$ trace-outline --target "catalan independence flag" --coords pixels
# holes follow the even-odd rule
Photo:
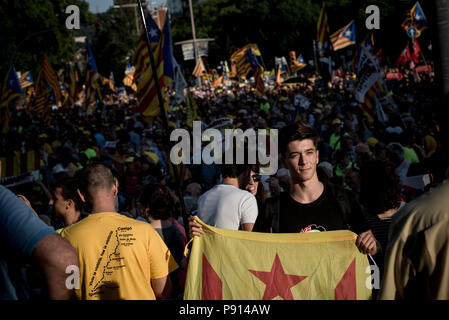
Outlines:
[[[246,77],[250,71],[254,68],[254,56],[262,56],[258,48],[257,44],[249,44],[233,53],[230,58],[231,62],[235,62],[236,72],[237,77]]]
[[[34,102],[30,110],[35,113],[40,115],[45,124],[50,124],[50,105],[53,104],[53,105],[61,101],[62,97],[59,81],[56,74],[51,65],[45,56],[36,84],[34,99]]]
[[[356,234],[346,230],[315,233],[291,234],[274,234],[229,230],[212,227],[204,224],[198,219],[205,232],[203,236],[194,238],[188,268],[184,296],[184,300],[270,300],[274,299],[293,300],[366,300],[371,298],[371,289],[366,287],[367,280],[370,275],[368,257],[359,252],[355,245]]]
[[[256,89],[256,93],[260,95],[261,97],[265,92],[265,86],[263,78],[264,68],[261,66],[259,66],[254,72],[255,85]]]
[[[136,96],[140,104],[133,110],[148,117],[157,116],[160,112],[159,102],[158,98],[156,85],[154,80],[153,71],[149,63],[149,57],[148,60],[148,64],[144,66],[136,65],[135,77],[138,72],[138,68],[143,67],[143,72],[141,77],[137,84],[137,89]],[[159,85],[162,89],[164,86],[164,52],[163,48],[164,40],[164,35],[160,30],[150,15],[148,15],[147,20],[148,32],[151,48],[155,62],[156,68],[156,72],[158,79]],[[143,57],[148,54],[148,47],[145,40],[145,49],[140,53],[142,54],[141,61],[147,58]],[[163,89],[160,93],[164,94]],[[168,23],[168,19],[166,19],[166,23]]]
[[[87,91],[86,96],[87,106],[95,104],[97,96],[101,100],[100,83],[100,75],[98,72],[98,68],[91,48],[87,36],[86,39],[86,44],[88,56],[88,63],[86,79],[86,85]]]
[[[379,78],[370,88],[369,88],[365,95],[364,100],[360,105],[361,108],[371,124],[378,118],[378,116],[376,104],[378,99],[383,97],[387,94]]]
[[[326,10],[326,6],[325,3],[323,3],[317,25],[317,50],[321,56],[322,55],[323,55],[325,50],[328,46],[329,42],[330,28],[329,30],[328,18]]]
[[[333,34],[330,37],[334,51],[342,49],[350,45],[352,45],[356,43],[356,31],[355,24],[354,20],[349,23],[349,24],[344,27],[343,27]]]
[[[24,89],[30,86],[34,83],[32,76],[32,75],[29,70],[21,76],[19,80],[20,80],[20,84],[22,88],[23,89]]]
[[[0,100],[0,108],[6,107],[9,103],[11,101],[19,96],[22,92],[22,88],[16,72],[14,66],[10,69],[10,71],[2,84]]]
[[[40,169],[40,155],[38,151],[28,151],[24,153],[19,151],[15,151],[10,154],[0,156],[1,168],[1,177],[6,177],[17,176],[36,170]]]
[[[2,84],[0,95],[1,93],[0,100],[0,116],[1,132],[6,133],[9,129],[9,120],[10,118],[9,103],[18,97],[19,97],[22,92],[22,89],[14,67],[13,65],[7,76]]]

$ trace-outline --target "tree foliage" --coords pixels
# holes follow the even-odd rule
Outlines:
[[[137,44],[138,36],[136,26],[136,18],[133,8],[112,8],[105,12],[97,15],[98,24],[93,35],[93,39],[89,39],[91,44],[94,56],[96,60],[99,72],[102,76],[109,77],[110,72],[114,73],[116,83],[121,83],[128,60],[131,58]],[[137,21],[141,31],[140,15],[137,15]]]
[[[80,0],[64,0],[52,1],[54,0],[18,1],[0,0],[0,50],[2,73],[3,74],[9,70],[12,56],[16,49],[17,50],[13,60],[16,70],[24,72],[30,70],[36,78],[45,55],[54,68],[54,69],[65,68],[67,63],[73,59],[76,46],[73,38],[76,34],[76,30],[70,30],[65,27],[66,20],[69,15],[65,13],[66,7],[70,5],[77,5],[80,10],[80,21],[82,25],[91,20],[92,15],[88,10],[88,4]],[[45,30],[51,31],[32,36],[30,35]],[[23,42],[28,36],[32,37]]]
[[[304,55],[309,59],[313,59],[313,42],[316,38],[317,32],[317,23],[323,1],[310,0],[209,0],[201,2],[196,2],[193,6],[197,38],[212,38],[216,40],[209,45],[209,64],[215,64],[229,57],[236,49],[250,43],[257,43],[262,53],[265,63],[270,64],[275,56],[287,56],[290,50]],[[372,4],[379,6],[380,12],[381,30],[375,30],[376,47],[383,47],[385,52],[395,57],[409,39],[401,27],[401,23],[405,19],[406,11],[410,9],[416,1],[410,0],[402,0],[393,3],[387,0],[326,0],[330,30],[331,34],[355,19],[357,27],[357,40],[361,41],[367,33],[365,22],[366,17],[365,8]],[[174,42],[192,38],[190,15],[187,11],[183,17],[172,20],[172,30]],[[175,54],[180,57],[180,47],[175,48]]]

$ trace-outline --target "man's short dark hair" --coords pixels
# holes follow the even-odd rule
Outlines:
[[[164,220],[168,219],[172,216],[173,210],[175,206],[174,200],[169,192],[167,187],[159,183],[150,183],[143,187],[139,197],[138,201],[146,210],[148,207],[150,217],[157,220]]]
[[[300,122],[296,122],[298,123],[293,123],[281,128],[279,135],[279,144],[280,150],[282,155],[285,155],[286,150],[289,143],[296,140],[301,141],[307,139],[309,139],[313,141],[315,147],[317,148],[319,139],[317,130],[313,126]]]
[[[79,180],[75,178],[64,178],[56,181],[53,187],[52,191],[53,195],[56,189],[57,188],[61,188],[61,195],[64,200],[69,200],[69,199],[73,201],[75,205],[75,210],[80,211],[82,211],[81,210],[83,206],[83,202],[80,197],[77,191],[79,187]]]
[[[401,200],[401,185],[400,180],[395,171],[395,165],[394,163],[377,160],[370,160],[362,167],[360,174],[360,195],[359,199],[361,203],[366,209],[368,213],[376,215],[384,212],[390,209],[399,207]]]
[[[100,190],[108,190],[112,188],[114,182],[114,178],[112,173],[110,169],[105,165],[101,163],[92,163],[84,168],[80,173],[78,177],[79,179],[79,188],[80,192],[84,195],[88,204],[92,205],[94,197],[96,192]]]
[[[243,148],[237,146],[237,140],[233,137],[233,149],[232,151],[233,155],[232,164],[226,164],[225,162],[226,156],[225,158],[226,151],[223,152],[222,157],[222,163],[220,167],[222,178],[236,178],[242,174],[242,173],[247,172],[250,168],[248,152],[248,144],[246,140],[244,141]],[[243,158],[243,163],[237,165],[237,151],[244,153]]]

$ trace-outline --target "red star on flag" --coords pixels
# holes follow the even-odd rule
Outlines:
[[[294,300],[291,292],[291,288],[306,278],[308,276],[289,275],[284,272],[282,265],[279,258],[277,252],[270,272],[250,270],[249,271],[262,281],[266,286],[264,294],[262,300],[270,300],[278,296],[279,296],[286,300]]]

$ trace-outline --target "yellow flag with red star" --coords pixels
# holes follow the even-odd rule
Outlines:
[[[291,234],[274,234],[229,230],[213,227],[205,224],[196,218],[206,233],[201,237],[194,237],[188,268],[184,294],[185,300],[308,300],[364,300],[371,299],[371,271],[367,256],[359,252],[355,245],[357,235],[347,230]]]

